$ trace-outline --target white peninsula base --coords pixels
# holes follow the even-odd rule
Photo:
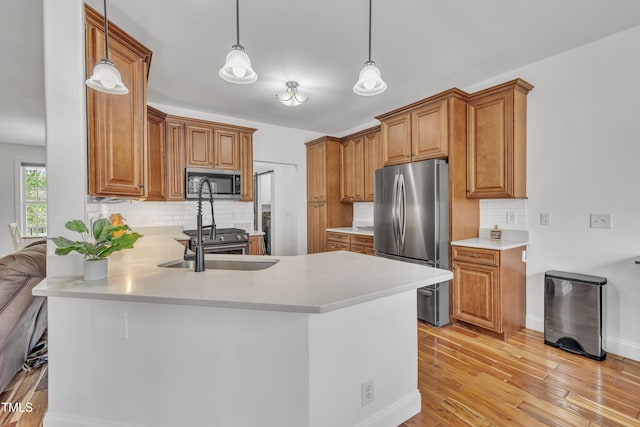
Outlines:
[[[323,313],[303,313],[83,298],[48,297],[50,352],[49,405],[44,427],[168,427],[183,426],[310,427],[397,426],[420,411],[421,399],[417,386],[416,290],[411,290]],[[362,405],[362,385],[373,380],[373,402]]]

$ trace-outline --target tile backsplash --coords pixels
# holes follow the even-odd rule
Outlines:
[[[500,229],[507,230],[527,230],[527,199],[487,199],[485,200],[480,200],[480,228],[493,228],[496,224]],[[507,223],[508,213],[515,214],[515,223]]]
[[[88,203],[87,208],[88,217],[89,221],[102,217],[107,217],[114,213],[119,213],[124,217],[126,222],[131,228],[153,226],[182,226],[186,229],[192,229],[196,227],[197,201],[165,202],[151,202],[125,201],[127,202],[110,204],[104,203]],[[253,202],[223,201],[214,201],[214,212],[217,227],[233,227],[242,228],[248,231],[253,231]],[[209,225],[211,221],[210,207],[208,202],[203,202],[202,208],[203,220],[203,225]]]

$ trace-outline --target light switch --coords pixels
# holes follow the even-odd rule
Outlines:
[[[551,225],[550,213],[546,212],[541,212],[540,215],[540,224],[543,225]]]
[[[612,227],[611,214],[602,214],[590,213],[590,228],[600,228],[609,229]]]

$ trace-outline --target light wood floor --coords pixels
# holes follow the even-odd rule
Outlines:
[[[419,386],[422,396],[422,412],[400,427],[463,426],[640,426],[640,363],[609,354],[606,361],[598,362],[544,345],[542,334],[528,330],[521,331],[506,343],[457,326],[450,326],[438,329],[419,323]],[[0,427],[41,427],[47,404],[47,366],[27,373],[19,373],[0,396],[0,402],[20,402],[23,409],[29,401],[33,407],[33,412],[13,413],[0,409]]]
[[[599,362],[544,345],[543,334],[528,330],[521,331],[506,343],[481,335],[459,326],[451,326],[438,329],[419,323],[419,386],[422,396],[422,413],[404,423],[402,427],[459,426],[640,426],[640,363],[610,354],[605,361]]]

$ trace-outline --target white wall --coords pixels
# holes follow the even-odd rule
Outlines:
[[[282,232],[287,233],[286,242],[295,241],[295,253],[302,254],[306,253],[306,150],[304,142],[323,136],[318,133],[257,122],[177,107],[149,102],[155,107],[169,114],[189,117],[249,127],[258,128],[253,137],[254,161],[263,162],[272,162],[293,165],[295,169],[295,176],[283,180],[283,191],[278,191],[277,194],[289,194],[295,196],[295,210],[292,214],[294,218],[304,219],[295,223],[295,227],[285,228]]]
[[[19,165],[21,161],[45,163],[45,147],[14,144],[0,143],[0,227],[0,257],[5,255],[14,251],[13,244],[8,231],[7,224],[13,222],[21,223],[16,216],[16,200],[19,196],[19,184],[16,180],[16,164]]]
[[[637,123],[640,112],[640,87],[636,84],[640,69],[640,26],[551,58],[521,68],[465,89],[470,92],[520,76],[535,86],[528,96],[527,137],[527,185],[528,227],[531,237],[527,270],[527,327],[543,331],[543,279],[545,270],[560,270],[607,277],[604,336],[605,350],[640,361],[640,285],[640,265],[635,265],[634,260],[640,253],[638,242],[640,235],[640,128]],[[613,214],[613,229],[590,229],[589,212]],[[551,226],[539,225],[539,212],[550,212]]]

